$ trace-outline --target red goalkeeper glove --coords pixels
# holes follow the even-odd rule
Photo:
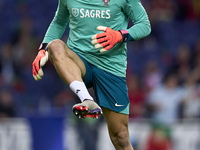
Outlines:
[[[91,42],[94,46],[95,44],[95,49],[102,48],[100,51],[100,52],[104,52],[107,51],[117,44],[117,43],[122,42],[123,42],[123,37],[121,32],[120,31],[116,31],[108,27],[103,26],[99,26],[98,25],[97,30],[102,31],[104,31],[104,33],[100,33],[92,36],[92,42]]]
[[[47,47],[47,43],[43,43],[41,46],[41,48],[40,48],[38,53],[35,59],[32,64],[32,70],[33,76],[36,81],[41,80],[44,74],[42,68],[48,60],[48,54]]]

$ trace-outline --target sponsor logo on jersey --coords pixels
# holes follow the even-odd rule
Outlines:
[[[111,0],[101,0],[104,2],[104,6],[107,6],[109,1]]]
[[[102,18],[109,19],[111,15],[110,16],[110,11],[109,9],[105,10],[93,10],[95,9],[91,10],[82,8],[80,9],[76,8],[72,8],[72,13],[74,17],[87,18],[85,17],[90,18]]]

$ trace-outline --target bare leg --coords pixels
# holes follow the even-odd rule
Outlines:
[[[76,80],[78,81],[82,81],[82,79],[85,75],[86,71],[85,66],[83,62],[77,54],[68,48],[66,44],[62,41],[58,39],[56,39],[48,44],[48,49],[50,58],[57,71],[60,76],[68,85],[72,83],[72,82]]]
[[[129,136],[128,125],[128,115],[117,113],[109,109],[105,108],[103,108],[103,114],[107,124],[110,137],[112,142],[116,149],[117,150],[133,150],[133,148],[130,142]]]
[[[60,76],[70,87],[75,94],[79,97],[82,102],[75,105],[74,105],[72,109],[74,113],[77,117],[82,118],[88,117],[97,118],[102,112],[101,108],[93,101],[93,99],[88,92],[83,82],[82,78],[84,78],[86,71],[85,65],[84,64],[80,57],[74,52],[68,48],[66,44],[62,41],[58,39],[56,39],[48,44],[48,49],[50,58],[56,70]]]

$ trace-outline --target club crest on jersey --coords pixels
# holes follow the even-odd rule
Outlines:
[[[72,8],[72,15],[73,13],[74,17],[77,17],[79,14],[79,9],[75,8]]]
[[[109,1],[111,0],[101,0],[104,2],[104,6],[107,6]]]

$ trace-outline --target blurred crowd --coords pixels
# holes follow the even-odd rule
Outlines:
[[[167,124],[172,124],[183,119],[196,119],[200,117],[200,73],[199,69],[200,41],[200,30],[198,29],[200,25],[200,2],[197,0],[154,0],[146,1],[144,0],[143,3],[147,11],[152,27],[152,31],[151,35],[144,39],[134,43],[129,44],[128,51],[128,68],[127,75],[129,91],[129,97],[131,102],[130,113],[130,117],[135,119],[150,118],[160,123]]]
[[[152,32],[150,36],[141,40],[128,43],[128,58],[127,81],[129,90],[130,106],[130,117],[136,119],[152,118],[156,121],[166,124],[172,124],[183,118],[192,119],[200,117],[200,22],[200,0],[141,0],[149,16],[152,27]],[[35,113],[50,114],[62,113],[70,109],[67,108],[75,103],[74,99],[77,99],[64,82],[59,78],[50,60],[44,68],[45,75],[41,81],[35,82],[32,76],[32,63],[37,53],[38,48],[42,40],[47,28],[53,17],[57,7],[57,1],[53,0],[46,1],[34,0],[18,0],[14,1],[10,0],[0,0],[0,15],[1,19],[0,30],[1,35],[0,40],[0,117],[10,117],[31,115]],[[62,40],[66,41],[68,34],[68,27]]]

